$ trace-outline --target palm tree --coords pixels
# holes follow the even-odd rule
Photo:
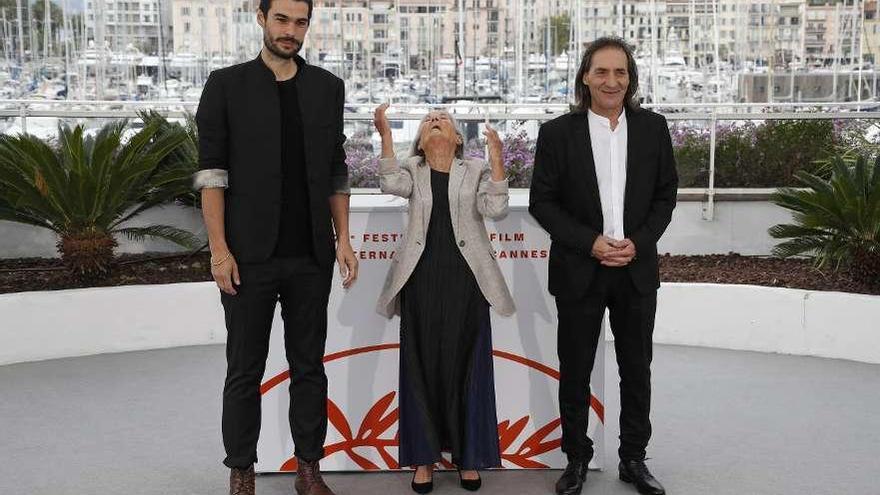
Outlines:
[[[184,230],[167,225],[129,226],[125,225],[144,211],[172,200],[189,186],[191,170],[177,161],[164,160],[186,139],[183,132],[160,132],[160,125],[155,122],[147,122],[142,130],[130,134],[125,120],[106,124],[95,136],[88,136],[82,126],[60,126],[58,140],[48,143],[32,135],[0,135],[0,219],[42,227],[58,234],[58,251],[73,276],[86,282],[110,274],[118,234],[137,241],[150,237],[165,239],[185,247],[193,247],[198,241],[194,235]]]
[[[773,254],[784,257],[805,255],[813,258],[818,267],[832,267],[836,269],[846,264],[856,277],[872,284],[880,284],[880,156],[871,164],[866,156],[853,157],[847,154],[839,154],[829,159],[830,177],[826,178],[803,171],[797,172],[795,177],[805,187],[801,189],[783,188],[774,193],[772,200],[778,205],[792,211],[795,223],[776,225],[768,231],[773,238],[786,240],[774,248]]]
[[[186,113],[183,124],[172,122],[156,111],[149,110],[139,112],[139,116],[145,124],[157,123],[159,127],[157,137],[169,134],[184,133],[184,139],[176,148],[163,159],[163,162],[176,167],[188,169],[188,173],[192,175],[199,170],[198,159],[199,154],[197,126],[193,114]],[[187,181],[181,187],[174,201],[201,209],[201,195],[192,189],[191,182]]]

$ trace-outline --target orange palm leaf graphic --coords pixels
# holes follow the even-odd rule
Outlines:
[[[561,438],[546,440],[546,437],[560,426],[561,422],[558,418],[543,426],[526,438],[514,452],[508,452],[508,448],[519,435],[529,420],[529,415],[518,420],[512,427],[501,434],[501,428],[507,421],[499,425],[499,444],[504,438],[508,445],[501,447],[501,458],[521,468],[547,468],[548,466],[532,459],[535,457],[556,449],[561,445]],[[510,437],[509,442],[506,437]]]
[[[327,402],[329,422],[343,438],[343,440],[325,447],[325,457],[342,451],[363,470],[379,470],[384,468],[356,452],[356,448],[371,447],[375,449],[385,463],[385,469],[400,469],[396,459],[386,449],[398,446],[398,431],[392,436],[385,435],[399,420],[399,408],[390,409],[397,393],[390,392],[378,400],[365,415],[355,435],[342,410],[331,399]],[[547,440],[547,436],[561,426],[558,418],[538,429],[516,447],[515,444],[528,424],[531,417],[525,416],[511,424],[510,420],[505,420],[498,424],[499,445],[502,459],[520,468],[545,468],[549,466],[532,459],[560,447],[560,438]],[[297,457],[292,457],[281,466],[281,471],[297,471]],[[444,457],[439,463],[441,467],[451,469],[456,467]]]
[[[361,468],[365,470],[378,470],[382,468],[356,452],[354,448],[365,447],[372,447],[380,454],[388,469],[398,469],[397,461],[386,449],[397,446],[397,432],[390,438],[381,438],[398,420],[398,408],[388,411],[395,397],[396,392],[390,392],[378,400],[366,414],[355,436],[344,414],[332,400],[327,401],[329,423],[336,429],[343,438],[340,442],[325,446],[325,458],[341,451],[347,455]],[[296,457],[292,457],[281,466],[281,471],[295,471],[297,467]]]

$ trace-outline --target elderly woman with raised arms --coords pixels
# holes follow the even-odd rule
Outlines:
[[[463,488],[476,491],[482,484],[477,470],[501,465],[497,431],[489,306],[505,317],[514,313],[514,303],[494,256],[483,219],[504,218],[508,209],[508,188],[502,163],[500,138],[492,128],[486,130],[490,161],[463,158],[464,137],[449,112],[432,110],[422,121],[409,158],[396,159],[385,104],[376,109],[374,122],[383,142],[379,170],[381,191],[409,199],[407,231],[393,259],[376,310],[387,317],[400,314],[399,465],[416,467],[411,486],[417,493],[428,493],[433,487],[433,466],[441,460],[441,451],[450,452]]]

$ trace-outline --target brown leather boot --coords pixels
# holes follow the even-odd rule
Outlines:
[[[298,495],[335,495],[325,483],[320,475],[319,461],[308,462],[298,458],[298,468],[295,483],[295,488]]]
[[[245,469],[241,468],[232,468],[230,472],[230,495],[255,495],[255,474],[253,465],[252,465]]]

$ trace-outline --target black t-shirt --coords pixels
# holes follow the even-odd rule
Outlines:
[[[305,257],[313,255],[311,221],[304,147],[303,123],[298,98],[296,76],[290,79],[276,82],[281,106],[281,131],[282,201],[278,240],[275,249],[275,256],[284,257]]]

